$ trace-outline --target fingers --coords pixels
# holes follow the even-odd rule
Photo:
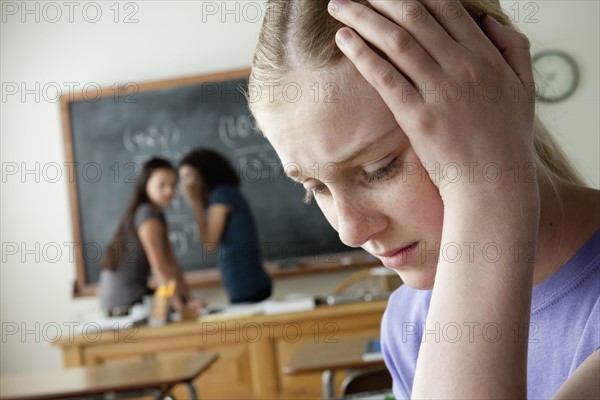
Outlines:
[[[437,62],[415,38],[413,33],[391,21],[387,18],[363,5],[351,1],[347,1],[332,9],[332,15],[337,19],[355,30],[360,36],[386,54],[388,58],[396,67],[400,69],[409,80],[415,81],[424,79],[429,80],[439,74],[439,66]],[[420,27],[413,31],[431,37],[435,34]],[[423,24],[414,24],[418,26]]]
[[[399,1],[379,0],[368,0],[371,5],[379,12],[384,15],[396,24],[400,25],[410,33],[439,64],[445,64],[448,59],[452,58],[453,54],[458,46],[456,42],[444,29],[440,23],[420,1],[416,0],[403,0]]]
[[[375,88],[391,110],[396,114],[409,113],[413,109],[415,104],[422,102],[422,97],[402,73],[393,65],[381,57],[365,43],[362,38],[349,28],[343,28],[336,34],[336,41],[342,52],[346,55],[359,71],[364,78]]]
[[[474,50],[480,46],[482,40],[486,38],[477,24],[466,10],[459,0],[420,0],[419,2],[425,7],[447,33],[450,36],[457,42],[470,49]]]
[[[525,35],[512,29],[503,26],[487,14],[483,21],[482,28],[490,40],[502,55],[504,59],[512,69],[526,88],[533,87],[534,81],[529,41]]]

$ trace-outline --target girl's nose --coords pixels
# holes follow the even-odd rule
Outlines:
[[[365,244],[372,236],[385,229],[387,225],[387,220],[384,214],[380,213],[378,209],[367,204],[365,200],[360,199],[355,196],[340,196],[335,201],[335,207],[338,233],[341,241],[348,246],[353,247],[359,247]]]

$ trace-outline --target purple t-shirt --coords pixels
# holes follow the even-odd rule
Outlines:
[[[553,275],[533,288],[528,354],[528,399],[550,399],[580,364],[600,346],[600,229],[578,252]],[[382,350],[386,364],[393,378],[393,392],[397,399],[410,399],[416,364],[431,296],[431,291],[415,290],[404,284],[391,295],[382,321],[381,332]],[[484,327],[486,340],[494,340],[499,333],[496,326],[482,324],[478,327],[460,326],[462,335],[484,335]],[[425,340],[447,339],[452,341],[457,337],[458,327],[453,325],[426,332]],[[514,335],[518,332],[514,331],[500,333]]]

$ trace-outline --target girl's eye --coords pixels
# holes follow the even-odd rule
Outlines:
[[[365,180],[371,184],[374,180],[380,181],[381,180],[387,179],[393,176],[396,171],[400,169],[401,165],[397,156],[390,163],[383,167],[379,169],[372,172],[364,172]]]
[[[401,167],[401,164],[398,157],[396,157],[383,167],[371,172],[364,172],[364,177],[367,182],[371,183],[376,180],[379,181],[391,178]],[[326,189],[326,185],[323,183],[319,183],[313,187],[305,189],[305,194],[303,200],[304,204],[310,204],[313,198],[317,195],[321,194]]]
[[[303,200],[305,204],[309,205],[314,197],[315,196],[322,193],[325,189],[326,188],[325,184],[321,183],[318,183],[317,185],[309,189],[305,189],[305,194]]]

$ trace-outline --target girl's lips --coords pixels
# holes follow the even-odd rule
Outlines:
[[[378,255],[378,257],[387,268],[399,268],[405,264],[409,256],[415,253],[419,242],[414,242],[414,243],[399,249],[384,253],[383,255]]]

